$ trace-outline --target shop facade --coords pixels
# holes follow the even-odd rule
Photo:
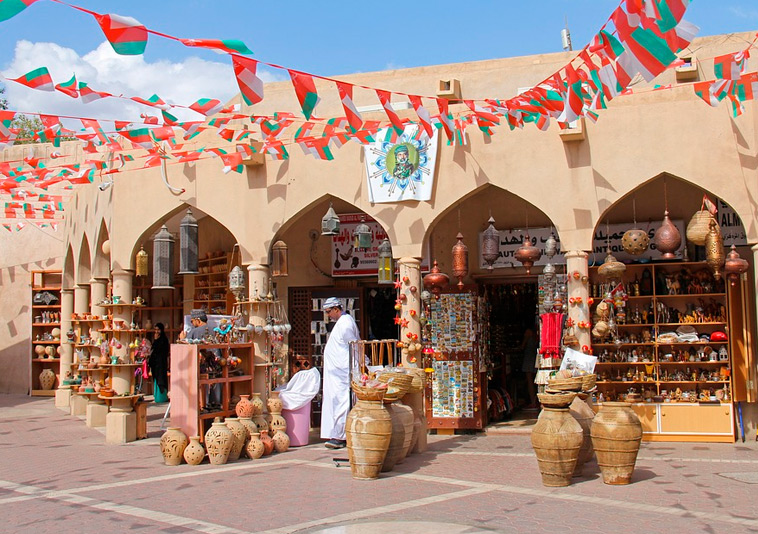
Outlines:
[[[544,262],[527,271],[519,261],[504,261],[491,270],[481,258],[479,239],[491,216],[502,235],[553,232],[560,243],[559,274],[580,273],[579,280],[567,279],[567,297],[589,299],[591,286],[580,282],[605,255],[597,249],[597,236],[609,226],[658,228],[666,208],[672,220],[686,223],[701,206],[703,193],[722,202],[741,223],[737,250],[751,266],[729,299],[730,324],[744,331],[732,348],[733,385],[729,403],[741,402],[747,428],[755,427],[755,285],[753,245],[758,244],[758,214],[754,205],[758,135],[754,103],[747,101],[744,115],[734,119],[726,106],[710,108],[694,95],[691,84],[678,84],[676,70],[671,68],[654,82],[671,88],[653,92],[653,84],[637,83],[632,94],[615,99],[595,124],[582,120],[569,130],[531,128],[510,132],[503,125],[491,138],[470,127],[466,144],[438,147],[431,200],[371,203],[363,146],[350,142],[337,150],[333,161],[318,160],[292,149],[284,162],[262,157],[248,160],[243,174],[223,174],[218,160],[145,168],[132,167],[96,183],[77,187],[62,231],[66,243],[44,249],[61,270],[61,330],[77,329],[71,314],[107,315],[101,304],[106,296],[119,295],[129,304],[138,296],[149,302],[151,322],[162,321],[178,332],[182,317],[200,306],[232,313],[235,300],[219,275],[220,292],[212,291],[214,257],[224,273],[237,264],[246,272],[246,295],[252,302],[270,294],[286,310],[292,329],[285,344],[292,354],[286,363],[257,378],[254,387],[264,391],[287,377],[296,354],[310,359],[307,365],[318,365],[318,299],[334,294],[351,300],[367,340],[373,313],[394,323],[394,288],[400,305],[397,338],[405,343],[422,337],[424,270],[435,261],[441,271],[452,276],[452,248],[460,232],[469,250],[467,271],[461,282],[474,296],[489,295],[489,307],[497,300],[511,324],[495,324],[488,316],[487,353],[477,365],[478,410],[487,410],[486,384],[511,372],[513,341],[522,335],[514,330],[534,322],[536,297],[524,298],[524,311],[508,309],[517,292],[538,294]],[[431,94],[444,82],[459,80],[461,93],[450,109],[465,108],[460,99],[513,95],[560,68],[570,56],[564,53],[346,76],[345,80],[412,94]],[[375,274],[334,276],[340,252],[335,252],[337,237],[321,236],[322,219],[331,206],[339,216],[364,214],[373,220],[390,241],[401,287],[379,285]],[[176,239],[175,273],[179,271],[179,227],[189,208],[198,224],[198,255],[209,271],[176,277],[171,289],[153,290],[152,266],[146,276],[137,276],[137,254],[144,248],[153,262],[154,239],[164,225]],[[265,101],[243,112],[264,114],[298,107],[289,82],[267,84]],[[691,49],[708,58],[740,49],[746,34],[695,39]],[[4,342],[3,368],[24,360],[9,353],[26,352],[29,343],[21,327]],[[273,244],[280,241],[288,245],[288,276],[271,276]],[[318,110],[328,117],[342,114],[337,96],[325,93]],[[59,380],[75,359],[74,346],[61,344]],[[403,363],[429,364],[419,346],[405,347]],[[70,394],[62,387],[56,390],[56,405],[70,406]],[[250,306],[249,315],[265,324],[267,309]],[[580,347],[593,345],[589,330],[577,332]],[[271,352],[259,339],[254,349],[259,358]],[[565,311],[578,320],[586,318],[575,305]],[[381,120],[384,116],[367,108],[363,118]],[[191,142],[205,143],[213,133],[206,132]],[[122,320],[134,322],[134,314],[124,309]],[[19,257],[17,265],[31,264],[34,258]],[[699,259],[697,249],[689,248],[688,259]],[[410,119],[412,111],[398,112]]]

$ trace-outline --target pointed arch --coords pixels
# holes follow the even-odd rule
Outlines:
[[[92,274],[94,278],[109,278],[110,274],[110,251],[109,232],[104,219],[101,222],[98,234],[97,244],[94,251],[94,258],[92,268]]]
[[[82,236],[82,240],[76,270],[76,284],[89,284],[91,279],[91,260],[90,243],[86,233]]]

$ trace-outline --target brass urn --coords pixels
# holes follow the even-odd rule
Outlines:
[[[732,244],[730,251],[727,255],[724,268],[726,275],[729,280],[731,285],[735,285],[739,281],[741,274],[746,272],[749,266],[748,262],[739,255],[734,244]]]
[[[516,250],[514,255],[517,260],[522,263],[526,269],[526,273],[530,275],[531,268],[535,262],[539,260],[542,254],[541,250],[532,244],[531,240],[527,232],[525,234],[521,246]]]
[[[441,292],[449,283],[449,276],[441,272],[438,266],[436,259],[433,263],[433,267],[429,273],[423,277],[424,286],[430,290],[434,296],[434,297],[438,299]]]
[[[663,259],[676,259],[675,253],[679,248],[681,244],[681,235],[679,231],[670,219],[668,209],[664,213],[664,218],[660,227],[655,231],[654,242],[657,248],[661,253]]]
[[[602,265],[598,269],[598,273],[599,275],[609,279],[615,278],[619,278],[626,269],[626,265],[619,261],[608,251],[605,259]]]
[[[721,271],[725,261],[725,256],[723,244],[723,239],[718,222],[712,218],[709,222],[709,229],[705,239],[706,262],[714,273],[714,277],[718,280],[721,276]]]

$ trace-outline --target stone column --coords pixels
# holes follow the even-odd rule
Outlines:
[[[74,311],[74,289],[61,289],[61,325],[60,327],[62,332],[61,341],[59,380],[59,386],[55,393],[55,406],[63,411],[70,412],[71,390],[69,386],[63,386],[61,382],[65,379],[67,372],[72,372],[73,354],[73,344],[68,342],[67,332],[73,327],[71,316]]]
[[[407,367],[417,367],[422,365],[420,348],[421,340],[421,328],[419,320],[422,312],[422,305],[420,296],[423,286],[420,270],[420,259],[413,257],[403,257],[398,260],[398,274],[400,282],[399,294],[401,301],[400,315],[401,319],[400,339],[405,345],[401,352],[402,358],[402,366]],[[401,402],[411,407],[414,413],[414,420],[419,422],[421,426],[415,446],[411,452],[423,452],[427,450],[427,425],[424,406],[424,393],[407,393]]]
[[[81,317],[90,313],[90,289],[89,284],[79,283],[74,287],[74,311]],[[86,414],[86,409],[88,402],[87,396],[77,395],[73,394],[70,400],[70,414],[73,416],[82,416]],[[81,323],[79,334],[83,332],[89,334],[89,328],[92,323]]]
[[[99,316],[106,315],[109,311],[98,304],[107,297],[107,292],[108,278],[94,278],[90,280],[90,297],[92,314]]]
[[[577,305],[568,305],[568,316],[573,320],[575,325],[581,322],[591,323],[591,316],[588,302],[589,294],[588,271],[588,254],[583,251],[570,251],[565,254],[568,278],[567,285],[568,298],[581,298],[581,304]],[[591,342],[590,329],[575,327],[575,333],[579,341],[580,348],[591,347]],[[578,278],[573,274],[578,272]]]
[[[127,270],[118,270],[113,272],[113,297],[120,296],[120,304],[114,304],[111,308],[114,322],[122,323],[127,330],[133,319],[134,307],[131,305],[133,296],[132,283],[133,285],[133,271]],[[118,342],[114,348],[113,354],[120,357],[125,363],[131,363],[131,356],[128,351],[128,345],[132,339],[133,334],[127,333],[114,333],[113,334]]]
[[[269,273],[268,266],[256,263],[247,266],[248,274],[248,285],[249,299],[252,303],[249,307],[249,321],[255,326],[265,326],[268,313],[268,304],[263,300],[268,293]],[[265,332],[261,334],[255,334],[253,340],[255,348],[254,389],[260,392],[265,405],[268,397],[268,384],[266,380],[266,371],[275,372],[266,366],[270,363],[267,351],[267,337]]]
[[[94,278],[90,280],[90,296],[92,313],[99,318],[108,314],[109,309],[99,304],[107,297],[108,278]],[[95,396],[90,396],[85,415],[85,422],[88,427],[103,427],[106,423],[106,418],[109,410],[104,401]],[[94,380],[103,381],[104,377],[104,372],[91,372],[90,377]],[[92,357],[97,357],[97,353],[93,350],[90,355]]]
[[[74,289],[74,309],[73,311],[79,314],[90,314],[90,289],[89,284],[77,284]]]

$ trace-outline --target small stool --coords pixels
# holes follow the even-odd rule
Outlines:
[[[134,410],[136,414],[137,419],[136,424],[136,439],[145,439],[148,437],[147,432],[147,410],[148,402],[137,402],[134,406]]]

